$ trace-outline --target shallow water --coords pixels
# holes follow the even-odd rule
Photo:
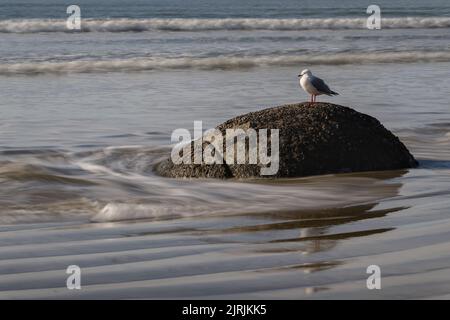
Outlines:
[[[156,177],[152,171],[153,164],[168,154],[170,129],[180,127],[192,128],[193,120],[203,120],[212,126],[234,115],[278,103],[298,101],[295,83],[288,78],[290,68],[219,72],[172,72],[168,73],[48,76],[42,81],[27,77],[14,78],[14,87],[29,87],[28,82],[34,82],[34,90],[44,96],[24,112],[17,99],[5,100],[9,106],[16,101],[18,107],[7,110],[9,119],[2,127],[1,179],[0,296],[4,298],[34,297],[45,298],[55,297],[168,298],[206,297],[219,298],[421,298],[447,294],[449,289],[447,277],[450,260],[448,255],[450,174],[448,116],[446,102],[425,90],[418,97],[413,82],[445,74],[446,63],[358,67],[317,68],[351,87],[353,92],[346,94],[345,87],[337,88],[343,93],[335,101],[377,117],[400,137],[422,164],[418,169],[388,172],[334,175],[266,182],[179,180]],[[83,290],[75,292],[64,289],[65,269],[70,263],[83,267]],[[371,264],[379,264],[383,272],[383,290],[375,292],[367,290],[365,268]],[[66,80],[74,87],[85,85],[83,96],[60,92]],[[410,80],[398,93],[390,87],[408,76]],[[207,91],[188,92],[189,83]],[[187,91],[169,94],[176,86]],[[440,90],[448,92],[448,83],[443,82]],[[112,86],[100,91],[104,80]],[[133,95],[132,86],[141,96]],[[423,78],[412,77],[420,72]]]
[[[387,15],[403,25],[372,32],[358,28],[359,11],[328,9],[320,14],[317,8],[304,8],[304,17],[326,19],[337,13],[329,30],[290,20],[288,30],[280,28],[280,22],[265,19],[295,19],[303,16],[267,10],[252,12],[251,18],[261,18],[242,31],[235,20],[206,22],[182,21],[181,27],[190,30],[167,31],[167,20],[159,30],[154,30],[154,20],[139,23],[150,30],[120,29],[130,25],[114,19],[107,28],[74,34],[62,32],[53,23],[29,20],[44,18],[60,19],[48,6],[45,16],[37,7],[24,17],[6,16],[0,20],[0,40],[12,45],[0,46],[0,298],[291,298],[447,298],[450,291],[450,174],[449,51],[448,25],[429,25],[448,20],[448,5],[439,2],[434,9],[390,7]],[[177,128],[193,129],[193,122],[201,119],[206,130],[236,115],[272,106],[308,99],[298,88],[297,73],[307,63],[341,95],[325,99],[374,116],[403,141],[420,162],[418,169],[359,173],[263,181],[178,180],[156,177],[151,168],[170,153],[170,133]],[[139,16],[139,3],[128,12],[113,7],[111,15],[87,15],[94,20],[110,17],[199,19],[193,14],[171,15],[161,3],[159,14]],[[66,267],[74,264],[82,267],[82,291],[66,290]],[[373,263],[382,269],[382,290],[366,289],[366,268]],[[432,17],[417,27],[409,28],[402,16]],[[211,17],[202,6],[201,18],[249,17],[228,12]],[[23,24],[12,24],[16,18],[27,19]]]

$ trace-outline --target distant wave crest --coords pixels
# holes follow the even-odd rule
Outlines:
[[[194,57],[190,58],[142,58],[111,60],[83,60],[64,62],[36,62],[8,63],[0,64],[0,75],[26,74],[55,73],[70,73],[131,72],[151,70],[186,69],[214,70],[219,69],[241,69],[265,66],[289,66],[305,64],[312,65],[331,65],[377,63],[403,63],[426,62],[450,62],[450,51],[427,52],[423,51],[410,51],[406,52],[343,53],[329,54],[284,55],[272,56],[244,56],[240,57],[226,56],[203,58]]]
[[[82,19],[82,32],[131,32],[154,31],[199,31],[222,30],[284,30],[337,29],[365,29],[367,18],[361,18],[318,18],[296,19],[234,18],[222,19],[188,19],[180,18],[162,19],[158,18],[148,19],[128,19],[124,18],[108,19]],[[0,21],[0,33],[28,33],[51,32],[68,32],[65,20],[47,19],[14,19]],[[401,17],[397,18],[382,18],[382,28],[390,29],[413,28],[450,28],[450,17]]]

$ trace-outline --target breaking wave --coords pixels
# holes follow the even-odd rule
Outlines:
[[[200,31],[223,30],[298,30],[325,29],[365,29],[367,18],[323,18],[289,19],[234,18],[220,19],[197,19],[175,18],[162,19],[158,18],[140,19],[119,18],[114,19],[82,19],[82,32],[131,32],[154,31]],[[51,32],[67,32],[66,21],[55,19],[13,19],[0,21],[0,33],[28,33]],[[396,18],[382,18],[382,28],[389,29],[416,28],[450,28],[450,17],[401,17]]]
[[[249,56],[238,57],[232,56],[225,56],[202,58],[197,57],[187,58],[183,57],[175,58],[142,58],[107,60],[91,60],[56,62],[36,62],[8,63],[0,64],[0,75],[28,74],[57,73],[130,72],[153,70],[182,69],[200,69],[204,70],[227,69],[241,69],[265,66],[288,66],[301,64],[316,65],[333,65],[375,63],[403,63],[426,62],[450,62],[450,51],[427,52],[423,51],[409,51],[405,52],[343,53],[327,54],[285,55]]]

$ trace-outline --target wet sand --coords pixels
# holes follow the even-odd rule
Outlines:
[[[425,175],[427,168],[408,171],[399,171],[340,175],[290,180],[290,184],[297,183],[299,188],[319,184],[324,188],[342,187],[343,181],[360,186],[363,178],[366,182],[365,187],[374,199],[357,204],[345,204],[329,208],[312,208],[300,210],[208,216],[203,215],[175,219],[139,220],[130,222],[90,223],[71,222],[4,225],[0,227],[0,298],[13,299],[21,298],[94,299],[100,298],[199,299],[259,299],[342,298],[346,299],[411,298],[433,298],[447,295],[449,291],[450,254],[448,249],[450,238],[450,220],[444,207],[449,209],[448,190],[441,187],[448,184],[448,170],[442,170],[435,179]],[[82,290],[67,290],[65,268],[73,263],[82,267]],[[380,265],[382,272],[382,290],[367,290],[366,285],[366,267],[372,264]]]

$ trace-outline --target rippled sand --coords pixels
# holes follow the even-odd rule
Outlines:
[[[450,207],[448,169],[441,169],[432,176],[426,168],[409,172],[401,171],[308,178],[288,182],[299,188],[315,188],[318,193],[333,193],[347,190],[348,194],[340,193],[342,204],[322,208],[320,197],[316,199],[316,207],[293,210],[266,210],[262,212],[202,214],[184,217],[118,222],[69,222],[2,225],[0,231],[0,298],[206,298],[287,299],[310,298],[429,298],[447,294],[450,289],[450,281],[446,280],[450,270],[450,256],[448,249],[450,238],[450,221],[447,214]],[[380,265],[382,272],[382,290],[367,290],[366,285],[366,267],[372,264]],[[82,268],[82,290],[67,290],[65,269],[74,263]],[[344,204],[356,194],[357,187],[366,190],[365,195],[374,198],[358,204]]]

